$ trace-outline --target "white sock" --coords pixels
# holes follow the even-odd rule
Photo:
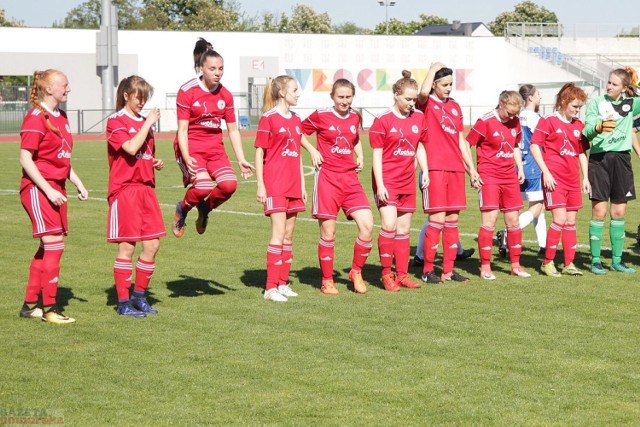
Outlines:
[[[519,224],[521,229],[523,229],[529,225],[530,223],[534,221],[534,217],[532,213],[532,212],[527,210],[519,216]]]
[[[534,226],[538,242],[539,248],[546,248],[547,228],[546,221],[544,211],[534,222]]]

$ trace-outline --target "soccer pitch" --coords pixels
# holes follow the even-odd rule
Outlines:
[[[534,276],[528,280],[509,276],[509,263],[494,256],[495,282],[480,281],[477,254],[455,267],[472,281],[391,293],[382,290],[376,243],[363,273],[370,292],[360,296],[348,290],[348,271],[357,228],[340,217],[335,254],[336,284],[341,294],[331,297],[321,294],[317,256],[318,226],[307,211],[299,217],[294,237],[293,288],[300,296],[280,304],[262,300],[270,225],[255,197],[256,181],[241,181],[235,195],[211,216],[206,235],[195,233],[195,211],[188,215],[185,237],[176,240],[169,229],[175,206],[184,193],[170,140],[160,140],[157,156],[165,161],[165,169],[157,173],[157,190],[169,235],[162,239],[149,300],[161,313],[140,320],[116,315],[112,269],[117,246],[105,242],[108,170],[105,141],[75,143],[72,164],[90,192],[90,200],[82,202],[73,197],[75,188],[68,182],[70,231],[62,261],[59,300],[65,312],[78,320],[74,325],[58,326],[19,317],[30,260],[37,247],[17,193],[20,176],[17,143],[0,143],[0,185],[2,229],[0,308],[1,333],[0,417],[33,411],[62,413],[65,425],[436,425],[634,425],[640,418],[640,273],[597,276],[587,272],[589,201],[579,215],[577,267],[585,272],[584,277],[547,278],[539,273],[540,262],[532,228],[526,228],[522,264]],[[468,210],[461,214],[462,244],[473,248],[480,220],[476,195],[468,189]],[[637,201],[629,203],[625,262],[637,268],[640,260],[634,245],[639,210]],[[366,168],[360,177],[371,200],[371,152],[364,137]],[[425,214],[414,215],[411,244],[414,248]],[[253,140],[244,139],[246,155],[253,159]],[[306,183],[310,198],[313,181],[310,166]],[[608,267],[611,254],[605,250],[603,259]],[[608,219],[604,244],[608,246]],[[420,270],[409,269],[419,279]]]

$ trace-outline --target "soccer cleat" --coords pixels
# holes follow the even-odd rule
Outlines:
[[[412,266],[417,267],[422,267],[424,264],[424,260],[416,255],[416,257],[415,255],[412,262]]]
[[[605,269],[601,263],[593,263],[591,267],[591,272],[597,275],[603,275],[607,274],[607,270]]]
[[[490,268],[481,268],[481,270],[480,277],[484,280],[494,280],[497,278],[496,277],[492,272]]]
[[[77,321],[73,318],[65,316],[58,308],[53,307],[43,313],[41,319],[46,322],[54,324],[69,324]]]
[[[361,271],[357,271],[352,269],[349,273],[349,279],[352,281],[355,293],[363,294],[367,292],[367,288],[366,284],[363,279]]]
[[[400,286],[398,285],[396,281],[395,274],[392,272],[381,277],[381,280],[385,289],[386,290],[392,292],[396,292],[400,290]]]
[[[157,314],[158,310],[154,308],[150,305],[145,297],[132,297],[131,299],[131,303],[134,308],[144,313],[151,314]]]
[[[527,272],[520,266],[519,266],[511,270],[511,275],[517,276],[523,278],[530,278],[531,276],[531,274]]]
[[[619,263],[611,264],[610,268],[613,272],[614,271],[625,273],[634,273],[637,271],[636,270],[627,266],[622,262]]]
[[[436,275],[433,271],[431,271],[424,273],[421,277],[422,281],[423,281],[430,284],[440,284],[441,282],[441,278]]]
[[[24,303],[21,309],[19,314],[20,318],[42,318],[43,314],[43,310],[35,304],[32,308],[26,303]]]
[[[278,292],[288,298],[293,297],[297,297],[298,295],[297,293],[293,291],[288,283],[284,284],[280,284],[277,288]]]
[[[396,278],[396,282],[399,287],[404,287],[412,289],[416,289],[421,288],[420,284],[413,281],[407,273],[406,275]]]
[[[339,293],[338,289],[336,288],[332,279],[323,279],[321,284],[321,288],[320,289],[323,294],[328,295],[335,295]]]
[[[183,211],[181,207],[181,202],[178,202],[172,224],[172,230],[175,237],[180,238],[184,234],[185,228],[186,215]]]
[[[502,258],[506,258],[507,256],[506,233],[506,230],[501,230],[496,233],[496,238],[498,247],[499,255]]]
[[[146,317],[146,313],[142,311],[137,309],[133,306],[131,300],[123,303],[119,303],[116,311],[118,315],[122,315],[127,316],[138,318]]]
[[[562,274],[573,276],[581,276],[584,274],[579,270],[577,269],[573,263],[571,263],[567,265],[562,269]]]
[[[469,258],[475,253],[475,249],[473,248],[463,249],[462,253],[457,254],[456,257],[456,261],[461,261],[465,260]]]
[[[209,213],[210,212],[208,208],[207,203],[204,199],[198,203],[197,208],[198,212],[198,216],[195,223],[196,230],[198,234],[204,234],[208,225]]]
[[[444,272],[441,276],[441,279],[443,283],[447,281],[463,282],[467,282],[471,280],[467,277],[462,275],[454,271],[452,271],[452,272],[444,274]]]
[[[289,300],[285,296],[278,292],[277,288],[271,288],[273,289],[266,290],[264,293],[264,300],[267,300],[277,302],[286,302]]]
[[[561,275],[557,270],[553,262],[549,262],[548,264],[542,264],[541,269],[542,273],[550,277],[560,277]]]

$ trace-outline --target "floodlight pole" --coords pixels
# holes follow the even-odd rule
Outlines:
[[[114,110],[114,94],[115,84],[118,62],[118,47],[117,38],[118,24],[116,7],[112,5],[111,0],[101,0],[101,21],[100,30],[97,34],[96,51],[96,63],[102,83],[102,110],[106,112],[110,112]]]
[[[390,6],[394,6],[396,2],[397,1],[385,0],[378,0],[379,5],[385,7],[385,13],[386,33],[388,36],[389,32],[389,24],[388,7]]]

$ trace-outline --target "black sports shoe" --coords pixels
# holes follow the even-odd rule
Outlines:
[[[26,303],[24,303],[20,311],[19,316],[22,318],[40,318],[44,315],[42,308],[38,307],[38,305],[37,304],[29,305]]]
[[[505,230],[501,230],[496,233],[496,237],[499,255],[502,258],[506,258],[507,254],[507,247],[504,243],[506,239],[506,232]]]
[[[471,280],[467,277],[462,275],[454,271],[449,275],[444,275],[443,273],[442,278],[443,282],[445,281],[466,282],[470,281]]]
[[[546,248],[544,247],[540,247],[538,251],[538,255],[540,255],[544,256],[546,252]]]
[[[473,248],[463,249],[462,253],[457,254],[456,257],[456,261],[461,261],[465,260],[469,258],[475,253],[475,249]]]
[[[422,267],[424,264],[424,260],[416,255],[416,257],[415,255],[412,262],[412,266],[417,267]]]
[[[148,302],[145,297],[137,297],[133,296],[131,299],[131,305],[137,310],[144,313],[149,314],[157,314],[158,310],[152,307]]]
[[[133,307],[132,303],[129,301],[118,304],[117,310],[117,314],[127,316],[139,318],[146,317],[145,313]]]
[[[424,282],[432,284],[440,284],[441,282],[440,277],[438,277],[433,271],[429,271],[431,272],[424,273],[421,278]]]

